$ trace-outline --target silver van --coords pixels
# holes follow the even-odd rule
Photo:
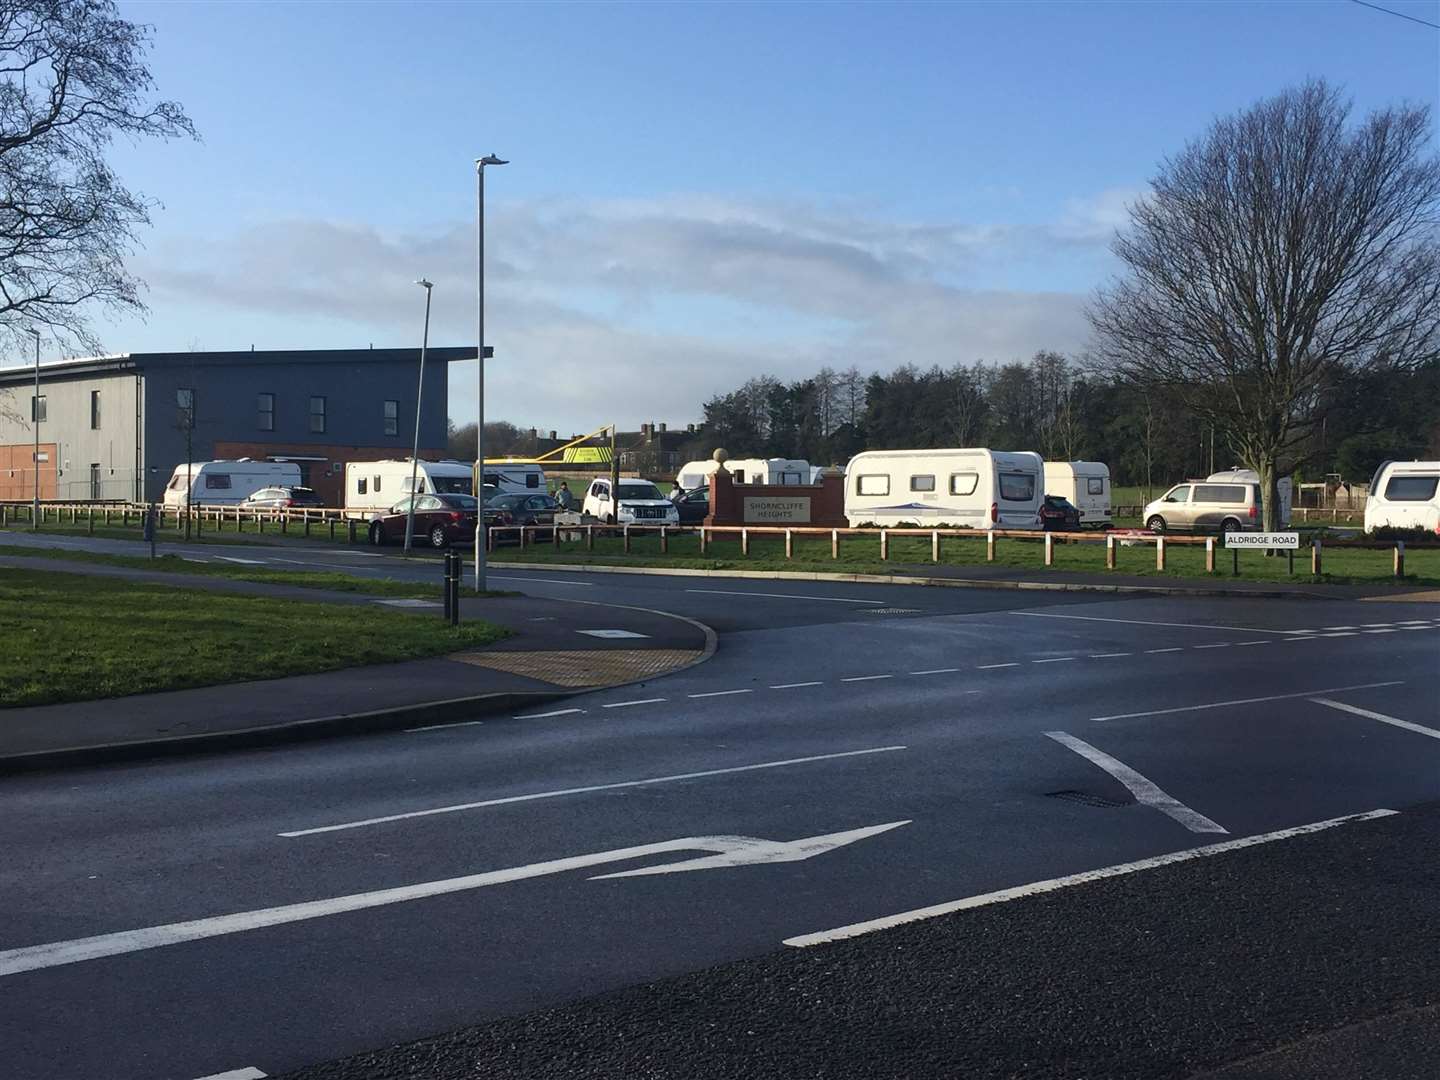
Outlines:
[[[1262,507],[1259,484],[1248,482],[1224,482],[1191,481],[1176,485],[1160,498],[1146,505],[1142,513],[1145,526],[1154,533],[1161,534],[1171,531],[1205,531],[1224,532],[1259,529],[1262,519]]]

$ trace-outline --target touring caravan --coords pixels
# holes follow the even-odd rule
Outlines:
[[[1104,463],[1083,461],[1061,462],[1046,461],[1044,465],[1046,494],[1064,497],[1079,510],[1081,527],[1092,526],[1107,527],[1113,523],[1109,469]]]
[[[168,507],[195,505],[235,505],[247,499],[254,491],[273,486],[297,486],[302,483],[300,466],[294,462],[260,461],[243,458],[235,460],[219,460],[181,464],[176,467],[164,491],[163,504]]]
[[[411,493],[412,461],[408,459],[346,462],[345,510],[366,513],[389,508]],[[473,464],[453,460],[434,461],[421,460],[415,469],[417,493],[473,494]],[[485,486],[496,489],[494,493],[543,494],[547,491],[545,474],[538,464],[487,461],[485,465]]]
[[[851,459],[845,471],[845,514],[851,527],[870,525],[895,527],[908,523],[926,527],[967,527],[979,529],[1039,529],[1039,511],[1044,498],[1044,461],[1035,452],[1002,452],[981,448],[951,449],[865,451]]]
[[[1440,461],[1387,462],[1378,468],[1372,480],[1365,510],[1364,528],[1368,532],[1384,527],[1400,529],[1421,529],[1440,536]]]
[[[784,485],[802,485],[814,483],[814,472],[809,462],[799,459],[770,458],[766,459],[735,459],[725,461],[724,466],[737,483]],[[675,484],[683,490],[690,490],[707,484],[709,476],[720,466],[713,460],[698,460],[687,463],[677,474]]]

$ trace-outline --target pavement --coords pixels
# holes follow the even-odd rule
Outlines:
[[[12,776],[0,779],[0,1003],[7,1080],[187,1080],[215,1076],[381,1077],[971,1076],[1330,1080],[1440,1075],[1435,801],[1440,799],[1440,609],[1414,601],[1153,596],[496,570],[491,581],[539,600],[616,602],[693,617],[720,632],[713,659],[651,683],[577,694],[541,707],[326,742]],[[433,566],[354,558],[379,577],[434,573]]]

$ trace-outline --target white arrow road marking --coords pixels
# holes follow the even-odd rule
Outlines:
[[[590,880],[602,880],[758,864],[801,861],[860,840],[909,824],[909,819],[885,824],[786,842],[780,842],[741,837],[727,837],[736,844],[730,850],[716,855],[597,876]]]
[[[460,892],[665,853],[693,850],[710,851],[724,858],[715,867],[729,867],[808,858],[857,839],[909,823],[904,821],[843,833],[807,838],[787,843],[737,836],[697,836],[604,851],[459,877],[318,900],[0,951],[0,977],[171,945]]]
[[[1133,793],[1139,803],[1150,806],[1171,817],[1193,832],[1212,833],[1228,833],[1225,828],[1170,796],[1151,781],[1128,766],[1085,741],[1061,731],[1050,731],[1045,734],[1103,769]]]

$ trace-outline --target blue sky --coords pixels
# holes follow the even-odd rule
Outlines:
[[[112,350],[410,345],[418,339],[424,296],[411,282],[423,273],[436,282],[434,341],[452,345],[474,340],[473,157],[493,150],[513,162],[488,176],[489,338],[498,354],[487,380],[488,415],[563,430],[698,418],[701,399],[759,373],[802,378],[820,367],[1006,361],[1045,347],[1077,352],[1085,346],[1084,298],[1114,270],[1106,243],[1160,159],[1202,132],[1211,119],[1315,74],[1343,85],[1360,111],[1400,100],[1440,103],[1440,32],[1339,0],[1291,3],[557,4],[122,3],[124,15],[155,26],[152,65],[160,94],[182,101],[204,136],[201,143],[117,147],[116,165],[127,182],[164,203],[133,265],[150,284],[151,317],[100,328]],[[452,368],[451,415],[473,413],[473,370]],[[1388,0],[1394,8],[1440,23],[1437,0]]]

